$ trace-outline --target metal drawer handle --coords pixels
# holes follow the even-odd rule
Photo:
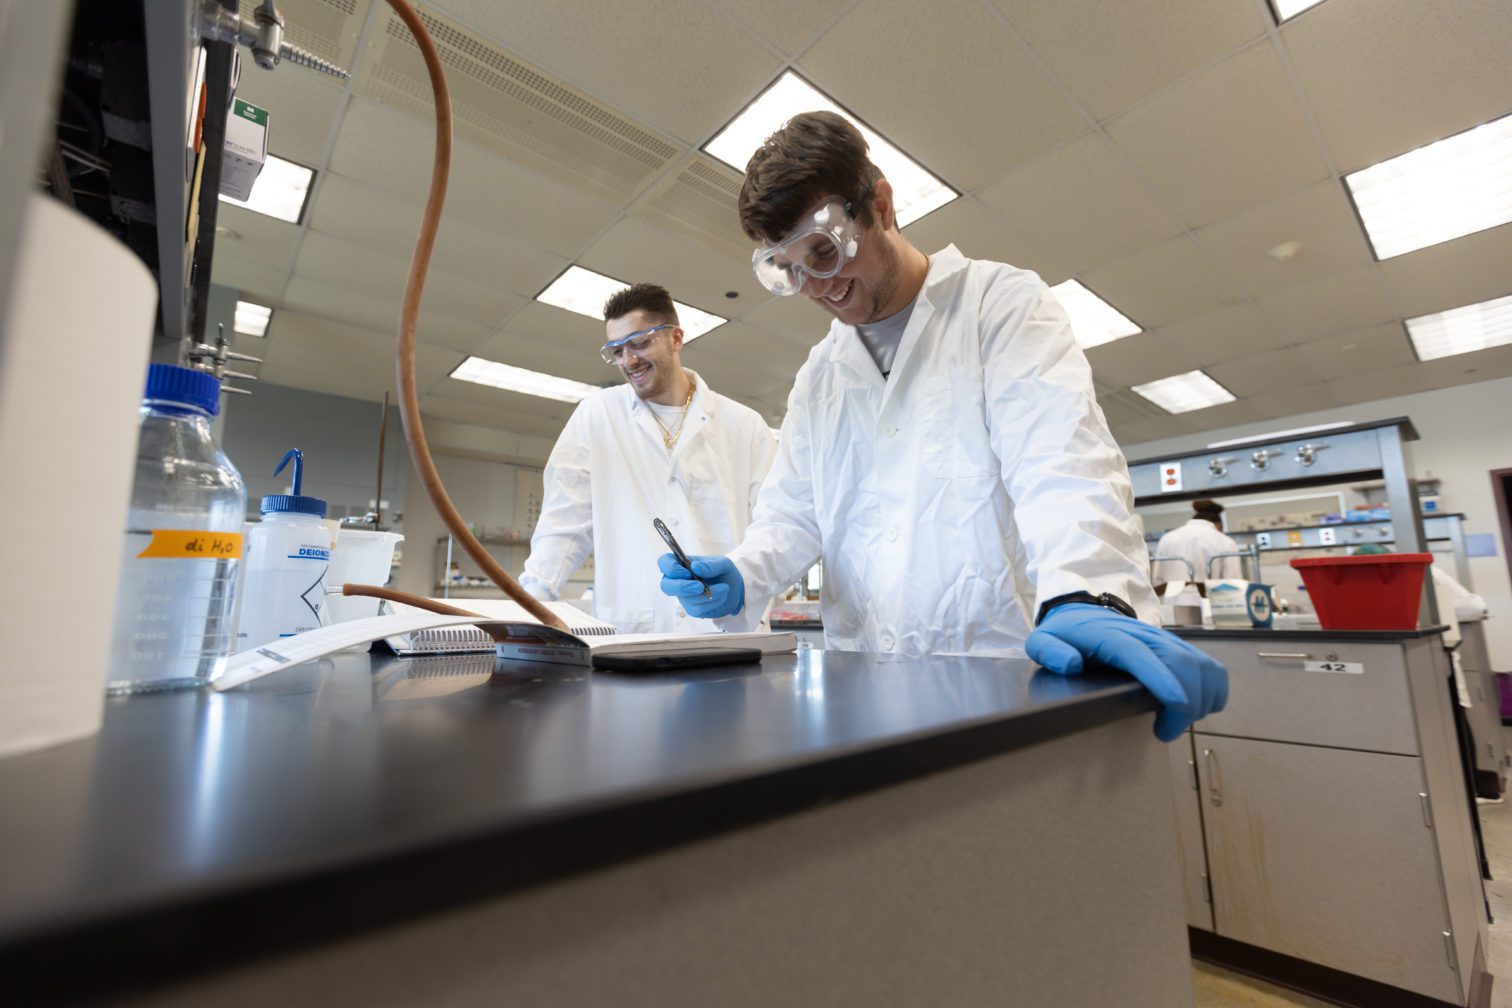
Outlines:
[[[1218,772],[1217,756],[1212,749],[1204,749],[1204,757],[1207,762],[1210,798],[1211,803],[1215,806],[1222,806],[1222,795]]]
[[[1310,653],[1261,652],[1257,652],[1257,657],[1264,658],[1304,660],[1308,660],[1312,657]]]

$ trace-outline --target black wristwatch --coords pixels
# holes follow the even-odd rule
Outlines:
[[[1096,595],[1084,591],[1066,594],[1049,599],[1040,606],[1035,621],[1037,627],[1053,609],[1061,605],[1071,603],[1086,603],[1109,608],[1127,617],[1138,619],[1137,614],[1129,603],[1109,592]]]

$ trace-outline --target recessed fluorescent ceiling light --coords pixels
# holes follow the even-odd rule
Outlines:
[[[602,307],[612,295],[631,285],[574,265],[570,267],[535,299],[603,322]],[[674,300],[686,344],[725,323],[727,319],[698,309]]]
[[[1278,20],[1284,21],[1322,2],[1322,0],[1274,0]]]
[[[1425,361],[1512,343],[1512,294],[1505,297],[1406,320],[1406,325],[1419,360]]]
[[[274,156],[269,156],[255,182],[248,200],[243,201],[224,195],[219,196],[222,201],[296,224],[300,222],[314,174],[314,170]]]
[[[871,159],[891,184],[899,227],[906,225],[956,198],[958,194],[889,142],[864,125],[792,71],[788,71],[702,149],[742,173],[751,156],[764,140],[795,115],[806,111],[827,110],[841,115],[856,125],[869,145]]]
[[[1132,387],[1133,391],[1171,414],[1179,414],[1236,400],[1234,396],[1200,369]]]
[[[1272,439],[1317,432],[1351,426],[1355,422],[1347,420],[1259,434],[1254,434],[1207,444],[1206,448],[1215,449],[1262,439]]]
[[[244,301],[236,301],[233,329],[235,333],[264,338],[272,313],[272,308]]]
[[[1345,176],[1346,180],[1378,259],[1389,258],[1512,221],[1512,114]]]
[[[538,397],[575,404],[599,388],[597,386],[536,372],[470,355],[452,371],[450,377]]]
[[[1102,345],[1141,332],[1140,327],[1076,280],[1070,279],[1050,288],[1069,315],[1076,342],[1084,349]]]

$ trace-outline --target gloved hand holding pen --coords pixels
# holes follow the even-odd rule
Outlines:
[[[689,556],[686,567],[674,554],[668,553],[658,557],[658,566],[662,573],[661,589],[664,594],[678,598],[689,615],[699,618],[713,618],[735,614],[742,609],[744,601],[744,581],[737,568],[728,558],[721,556]]]

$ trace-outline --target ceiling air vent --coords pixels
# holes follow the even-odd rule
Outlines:
[[[595,103],[579,92],[428,12],[420,16],[432,35],[448,75],[457,136],[548,175],[615,201],[629,200],[682,149]],[[381,101],[428,118],[431,114],[431,93],[422,58],[407,28],[390,12],[373,60],[365,62],[360,91]]]
[[[695,155],[674,180],[646,201],[643,212],[658,222],[681,231],[742,260],[749,258],[753,246],[740,229],[737,210],[737,199],[744,177],[702,155]]]

